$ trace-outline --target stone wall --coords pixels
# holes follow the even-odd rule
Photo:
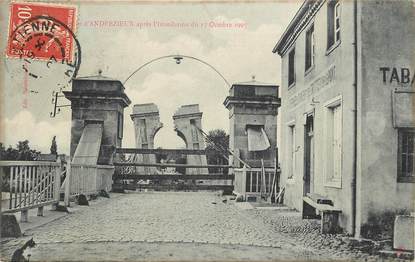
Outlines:
[[[398,133],[399,127],[394,126],[394,111],[393,100],[395,91],[414,92],[413,79],[415,68],[415,9],[413,1],[366,1],[360,5],[360,14],[361,23],[359,28],[362,41],[360,47],[361,52],[359,57],[361,70],[359,74],[359,97],[361,97],[358,110],[361,112],[359,122],[358,181],[358,228],[368,221],[369,214],[381,214],[385,211],[397,211],[404,209],[414,211],[415,191],[415,184],[408,182],[398,182]],[[406,109],[406,113],[414,120],[414,107]],[[397,104],[403,102],[398,100]]]

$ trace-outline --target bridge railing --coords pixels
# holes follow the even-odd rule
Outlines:
[[[114,166],[104,165],[95,165],[75,164],[71,163],[73,164],[68,164],[68,173],[63,186],[65,193],[65,204],[68,205],[69,203],[69,198],[72,197],[78,196],[81,194],[86,195],[97,194],[100,190],[110,191],[112,186],[112,176],[114,172]]]
[[[279,187],[279,172],[272,168],[264,168],[266,169],[258,168],[248,168],[244,166],[243,168],[234,168],[234,194],[242,195],[245,199],[249,195],[269,195],[278,191]]]
[[[189,159],[190,164],[171,162],[170,161],[157,163],[155,156],[151,161],[147,161],[140,155],[161,155],[168,156],[172,158],[179,158],[184,155],[191,156],[206,155],[206,150],[192,149],[154,149],[132,148],[117,148],[114,157],[114,163],[115,169],[114,178],[114,188],[121,191],[126,190],[133,190],[150,189],[158,191],[167,190],[181,191],[184,190],[222,190],[226,193],[231,193],[233,189],[233,175],[229,174],[228,170],[234,167],[227,164],[208,164],[203,161],[192,161]]]
[[[25,222],[28,218],[28,209],[38,208],[38,215],[43,215],[43,206],[51,204],[55,204],[59,202],[59,195],[61,171],[61,164],[57,162],[33,161],[0,161],[0,173],[2,180],[2,186],[1,213],[12,213],[20,211],[22,212],[21,221]],[[3,185],[8,185],[8,192],[3,192],[3,190],[7,190]]]

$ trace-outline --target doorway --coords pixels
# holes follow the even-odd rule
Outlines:
[[[307,193],[311,193],[313,189],[314,163],[314,116],[315,115],[311,114],[306,116],[306,122],[304,130],[304,135],[305,139],[304,144],[304,174],[303,178],[304,182],[303,189],[303,196],[307,195]]]

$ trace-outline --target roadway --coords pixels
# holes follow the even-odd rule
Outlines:
[[[112,194],[110,199],[101,198],[90,202],[90,206],[74,206],[70,214],[47,224],[27,231],[25,237],[9,241],[3,241],[0,250],[3,259],[9,257],[14,250],[32,236],[38,245],[30,251],[30,261],[56,260],[63,261],[111,261],[170,260],[189,260],[295,260],[316,259],[321,260],[346,259],[350,260],[365,259],[376,262],[376,257],[351,249],[343,236],[325,235],[319,234],[319,220],[302,220],[299,212],[287,210],[274,210],[244,209],[248,204],[224,202],[219,193],[205,192],[162,192],[158,193],[140,193]]]

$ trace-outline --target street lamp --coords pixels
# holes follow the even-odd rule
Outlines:
[[[231,86],[224,76],[214,67],[210,64],[198,58],[192,56],[180,55],[169,55],[165,56],[162,56],[151,60],[145,63],[139,67],[130,75],[127,78],[124,82],[123,85],[129,80],[132,76],[143,68],[152,63],[159,60],[168,58],[172,58],[175,60],[176,64],[181,64],[181,61],[185,58],[194,60],[199,62],[207,66],[215,71],[224,81],[227,85],[228,87],[232,87]]]
[[[176,64],[180,64],[182,59],[184,58],[180,56],[175,56],[174,59],[176,60]]]

